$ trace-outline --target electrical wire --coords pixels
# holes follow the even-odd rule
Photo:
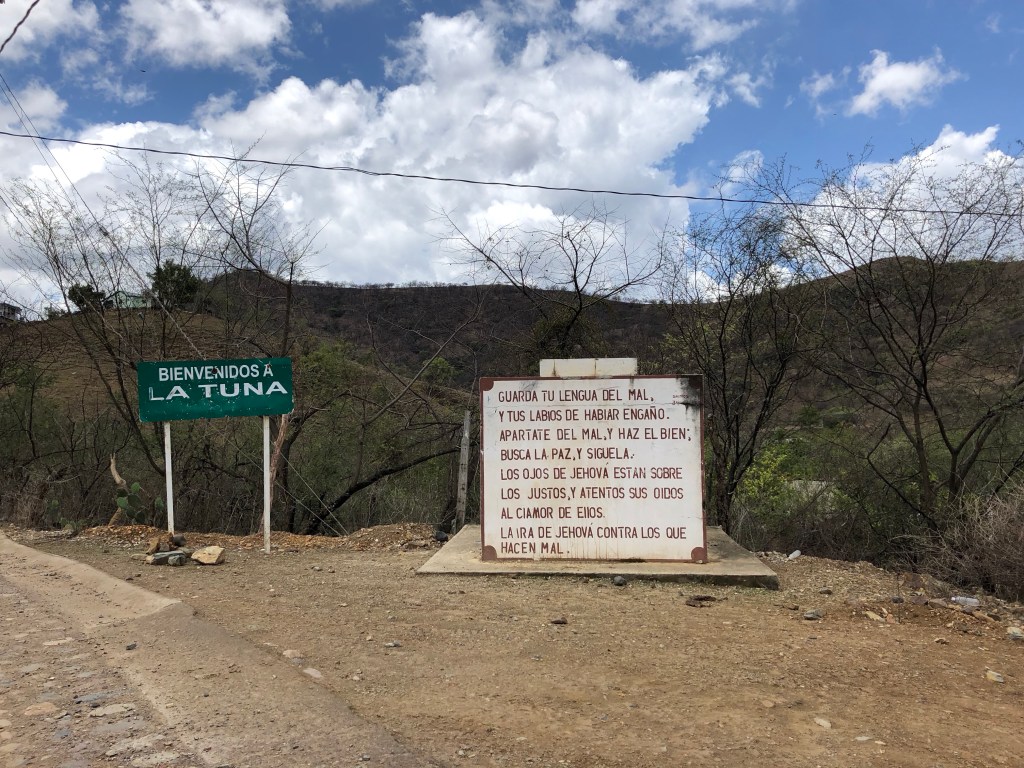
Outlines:
[[[25,22],[40,0],[34,0],[26,10],[24,14],[7,38],[0,45],[0,54],[2,54],[5,47],[14,37],[20,28]]]
[[[958,215],[996,218],[1019,217],[1019,213],[966,210],[956,210],[853,205],[844,203],[694,195],[679,193],[666,193],[538,184],[407,173],[395,171],[379,171],[344,165],[334,166],[259,158],[189,152],[184,150],[175,150],[18,133],[0,130],[0,135],[12,138],[39,139],[45,141],[121,151],[137,152],[202,160],[214,160],[281,168],[358,174],[372,177],[460,184],[478,186],[558,192],[574,192],[583,194],[684,201],[706,203],[756,205],[790,208],[805,208],[831,210],[874,211],[893,211],[903,213],[930,215]]]
[[[19,136],[23,138],[28,138],[32,140],[33,145],[40,156],[44,164],[53,172],[50,162],[47,158],[47,154],[52,155],[40,136],[29,115],[0,71],[0,89],[11,106],[18,120],[27,131],[30,127],[32,132]]]

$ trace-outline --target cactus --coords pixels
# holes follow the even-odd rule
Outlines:
[[[129,488],[119,487],[115,499],[117,506],[132,523],[141,523],[146,511],[140,495],[142,489],[138,482],[133,482]]]

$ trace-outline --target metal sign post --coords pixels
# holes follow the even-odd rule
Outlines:
[[[460,454],[457,494],[456,513],[456,533],[465,526],[465,515],[467,499],[468,473],[468,462],[470,435],[470,411],[466,410],[464,420]]]
[[[271,501],[270,450],[270,419],[266,414],[263,418],[263,451],[264,493],[263,525],[264,533],[264,551],[270,554],[270,523]]]
[[[174,513],[170,421],[246,415],[263,416],[264,484],[263,525],[264,531],[264,551],[270,553],[270,510],[272,498],[270,471],[269,415],[289,414],[294,408],[291,358],[265,358],[257,359],[141,362],[137,364],[140,421],[145,422],[163,422],[164,436],[168,530],[174,534]]]
[[[165,480],[166,484],[167,510],[167,521],[169,534],[175,534],[174,516],[173,495],[173,480],[171,442],[170,422],[164,422]]]

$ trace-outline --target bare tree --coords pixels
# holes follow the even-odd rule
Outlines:
[[[611,300],[624,299],[651,285],[661,269],[663,255],[657,247],[642,251],[628,245],[627,222],[615,218],[611,212],[594,207],[556,216],[549,228],[518,227],[513,225],[480,232],[474,237],[458,227],[450,216],[446,218],[449,232],[446,242],[455,252],[459,261],[470,268],[476,278],[486,282],[512,286],[528,300],[541,319],[534,328],[535,338],[527,351],[538,355],[563,358],[584,356],[600,348],[600,332],[592,323],[591,314],[596,307]]]
[[[189,190],[172,169],[147,163],[135,164],[122,159],[119,169],[123,192],[107,194],[93,209],[59,186],[27,181],[14,181],[7,196],[14,211],[12,233],[21,247],[15,258],[27,273],[42,274],[63,294],[68,320],[61,325],[85,353],[98,382],[104,387],[109,403],[133,431],[150,468],[162,473],[162,463],[154,440],[147,438],[135,417],[136,401],[135,363],[140,360],[165,358],[186,348],[198,350],[187,328],[197,319],[194,312],[145,311],[149,275],[171,257],[201,270],[208,254],[202,250],[201,228],[189,216],[192,206]],[[102,301],[88,303],[78,312],[72,303],[83,284],[103,296]]]
[[[967,492],[993,491],[1024,466],[1024,444],[1018,427],[1024,402],[1024,357],[1006,324],[1020,296],[1024,175],[1019,158],[994,153],[983,161],[949,170],[941,153],[918,154],[889,165],[860,164],[824,175],[806,188],[790,188],[780,166],[761,176],[761,188],[783,205],[786,245],[816,269],[823,319],[816,342],[819,369],[868,409],[858,427],[865,441],[863,459],[893,497],[931,531],[943,531]]]
[[[315,244],[318,232],[309,224],[294,226],[286,222],[279,199],[289,171],[274,172],[247,162],[243,158],[219,165],[197,165],[192,174],[192,182],[202,203],[202,215],[220,242],[219,259],[223,271],[230,271],[240,277],[224,288],[242,295],[227,298],[242,312],[225,313],[226,317],[240,317],[245,321],[248,342],[258,347],[266,344],[268,338],[274,339],[274,348],[265,350],[265,354],[290,355],[293,343],[294,287],[303,276],[303,268],[317,252]],[[265,323],[274,323],[273,334],[262,333]]]
[[[291,226],[278,203],[284,178],[244,162],[198,166],[186,174],[171,168],[125,162],[118,168],[119,187],[92,210],[57,187],[24,183],[14,185],[10,199],[18,201],[15,229],[25,270],[44,273],[61,292],[83,298],[83,312],[67,304],[67,313],[48,326],[48,336],[66,329],[73,359],[87,361],[89,371],[77,381],[87,383],[92,411],[109,418],[112,411],[130,443],[117,458],[120,473],[155,490],[164,471],[157,426],[138,423],[135,364],[142,359],[287,356],[296,360],[296,410],[276,421],[272,475],[288,498],[279,501],[274,513],[292,529],[337,531],[374,505],[363,502],[384,487],[399,488],[401,475],[428,470],[433,460],[455,451],[467,394],[421,382],[424,372],[477,314],[473,312],[446,333],[422,341],[433,349],[414,371],[387,364],[385,355],[330,344],[305,329],[295,301],[304,263],[314,251],[314,229]],[[251,530],[258,516],[259,442],[251,426],[224,420],[185,421],[176,429],[175,462],[182,512],[181,524]],[[185,271],[203,278],[198,301],[162,301],[172,293],[151,285],[155,275]],[[158,300],[155,307],[112,304],[111,297],[118,290],[127,295]],[[84,300],[90,293],[72,286],[92,286],[103,301]],[[110,457],[96,465],[103,478]]]
[[[671,233],[664,238],[667,268],[661,294],[670,308],[673,331],[667,339],[669,358],[675,368],[703,373],[706,414],[706,436],[710,449],[707,478],[711,515],[729,533],[735,526],[733,507],[741,481],[757,457],[775,423],[776,413],[791,401],[794,385],[800,374],[799,357],[809,305],[801,269],[785,249],[781,217],[775,212],[758,208],[734,213],[723,210],[714,214],[695,217],[686,231]]]
[[[14,202],[13,232],[20,246],[18,257],[26,272],[45,274],[69,301],[83,293],[83,284],[104,297],[76,312],[66,303],[68,313],[59,327],[69,331],[107,394],[107,403],[135,435],[134,445],[152,473],[164,473],[156,425],[140,425],[137,416],[135,364],[140,360],[288,354],[292,346],[292,283],[312,245],[307,232],[296,233],[283,223],[277,201],[282,177],[250,171],[241,162],[222,167],[197,167],[191,176],[172,167],[121,158],[112,171],[119,183],[91,207],[58,186],[24,181],[12,183],[7,198]],[[227,428],[188,425],[179,443],[177,470],[184,487],[190,472],[206,473],[215,465],[228,476],[255,471],[247,466],[232,468],[227,452],[220,462],[209,444],[229,437]],[[266,282],[274,287],[263,304],[249,296],[237,297],[243,312],[220,314],[226,332],[218,339],[210,309],[211,293],[223,295],[229,269],[244,269],[254,281],[235,280],[244,284]],[[153,282],[169,272],[189,277],[188,302],[167,301],[168,292]],[[122,466],[137,473],[139,469],[126,462]]]

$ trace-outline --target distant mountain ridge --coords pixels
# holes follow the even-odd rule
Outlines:
[[[465,325],[440,354],[456,369],[458,382],[467,383],[480,376],[536,375],[538,359],[530,335],[543,318],[534,305],[516,288],[509,286],[476,286],[346,287],[306,283],[293,288],[298,310],[310,327],[330,337],[341,337],[358,347],[376,349],[383,358],[411,369],[419,366],[459,327]],[[584,319],[588,334],[594,337],[576,356],[649,357],[652,349],[669,329],[668,310],[664,305],[623,301],[605,301],[589,308]]]

